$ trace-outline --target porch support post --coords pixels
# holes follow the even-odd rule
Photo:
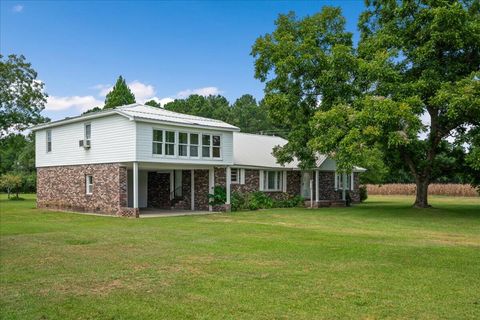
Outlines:
[[[345,201],[346,201],[346,192],[347,176],[346,174],[342,174],[343,178],[342,185],[342,200]]]
[[[313,197],[313,179],[310,179],[310,207],[313,208],[313,200],[314,202]]]
[[[214,192],[214,184],[215,186],[214,177],[214,168],[212,167],[213,168],[209,168],[209,194],[213,194]],[[209,203],[209,211],[212,211],[213,209],[211,205]]]
[[[229,205],[230,205],[231,197],[231,167],[227,166],[226,171],[226,204]]]
[[[317,169],[315,172],[315,198],[316,202],[319,202],[319,172]]]
[[[191,210],[194,211],[195,209],[195,196],[194,194],[195,190],[194,185],[194,169],[192,169],[191,172]]]
[[[138,199],[138,162],[133,162],[133,208],[139,208]]]
[[[174,182],[175,177],[174,172],[175,174],[175,170],[171,170],[170,173],[170,200],[174,199],[175,195],[174,193],[175,189],[175,180]]]

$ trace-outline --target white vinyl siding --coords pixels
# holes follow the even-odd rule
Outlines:
[[[91,138],[93,149],[87,150],[79,146],[79,141],[85,139],[85,122],[77,122],[64,125],[36,131],[36,167],[50,166],[107,163],[134,161],[135,157],[135,123],[120,115],[113,115],[90,120],[92,134]],[[53,147],[51,152],[45,152],[47,130],[51,130],[53,141]]]

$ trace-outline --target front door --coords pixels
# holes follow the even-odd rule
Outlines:
[[[311,172],[302,172],[301,187],[301,196],[305,199],[310,199],[311,195],[310,184],[310,180],[312,179],[312,175]]]

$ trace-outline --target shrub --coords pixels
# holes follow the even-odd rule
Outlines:
[[[8,173],[1,176],[0,181],[0,188],[6,190],[8,195],[8,199],[10,199],[10,195],[14,190],[16,193],[16,198],[19,198],[18,194],[20,186],[21,186],[22,182],[22,177],[18,175]]]
[[[293,197],[286,193],[281,194],[276,200],[274,200],[264,192],[256,191],[258,192],[246,193],[233,192],[231,199],[231,205],[232,211],[245,210],[252,210],[272,208],[281,208],[296,207],[304,203],[304,199],[300,196],[293,196]]]
[[[243,210],[248,208],[247,206],[248,198],[248,194],[244,194],[239,192],[233,192],[231,196],[231,209],[232,211],[236,211]]]
[[[213,194],[209,194],[208,197],[210,199],[209,204],[213,206],[218,205],[222,205],[226,203],[226,191],[224,187],[220,186],[215,186],[214,188],[214,192]]]
[[[268,195],[263,192],[259,191],[257,191],[250,194],[248,204],[248,208],[251,210],[263,209],[272,208],[274,204],[274,202]]]
[[[359,191],[360,201],[363,202],[366,200],[367,200],[368,196],[367,187],[365,185],[361,185],[359,188]]]

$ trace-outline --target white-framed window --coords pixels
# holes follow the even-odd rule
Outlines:
[[[202,157],[205,158],[210,158],[211,156],[211,135],[207,134],[202,134]]]
[[[212,135],[212,157],[215,158],[221,158],[221,136],[217,135]]]
[[[89,195],[93,194],[93,176],[91,175],[87,175],[85,176],[86,194]]]
[[[152,152],[153,154],[162,155],[163,153],[163,130],[158,130],[154,129],[153,132],[153,137],[152,142],[153,140],[152,148]]]
[[[174,156],[175,154],[176,135],[174,131],[165,131],[165,155],[170,156]]]
[[[181,157],[188,157],[188,133],[183,132],[179,132],[178,145],[178,156]]]
[[[50,130],[46,130],[46,152],[51,152],[52,150],[52,131]]]
[[[155,155],[175,156],[185,158],[191,158],[220,159],[222,156],[222,135],[217,135],[196,133],[192,133],[181,131],[174,131],[158,129],[153,129],[152,134],[152,154]]]
[[[236,168],[231,168],[231,183],[234,184],[239,184],[240,182],[240,169]]]
[[[266,191],[282,191],[283,189],[283,172],[281,171],[264,171],[263,178],[263,190]]]
[[[354,184],[354,173],[348,174],[339,173],[335,172],[335,190],[343,190],[345,186],[345,190],[353,190]]]
[[[90,140],[91,138],[91,123],[85,123],[84,126],[84,139],[86,140]]]
[[[199,134],[194,133],[190,133],[189,138],[190,136],[190,152],[189,156],[195,158],[197,158],[199,155],[199,150],[198,152],[199,144]]]

